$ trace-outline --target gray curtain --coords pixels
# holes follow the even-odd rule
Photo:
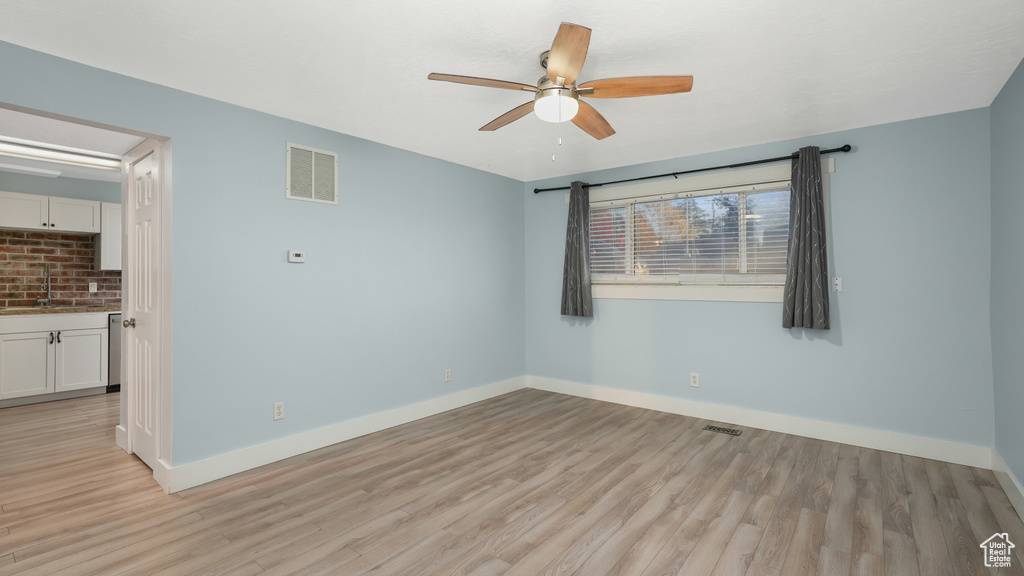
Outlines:
[[[566,316],[593,317],[589,256],[589,234],[590,230],[589,207],[589,186],[583,182],[575,181],[571,185],[563,271],[563,282],[561,304],[561,314]]]
[[[825,229],[825,217],[822,182],[820,152],[818,147],[805,147],[800,149],[792,165],[792,187],[790,217],[790,229],[783,306],[783,327],[829,330],[829,289]]]

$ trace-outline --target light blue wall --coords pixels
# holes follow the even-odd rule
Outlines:
[[[44,195],[95,201],[121,203],[121,188],[120,183],[92,180],[59,177],[51,178],[5,172],[0,171],[0,190],[10,192]]]
[[[1024,284],[1024,174],[1024,64],[1021,64],[991,106],[992,124],[991,146],[992,186],[992,303],[991,310],[995,404],[995,447],[1018,480],[1024,480],[1024,352],[1024,300],[1021,288]]]
[[[993,404],[989,309],[990,255],[989,111],[983,109],[547,181],[526,184],[526,250],[527,370],[529,374],[991,447],[993,439]],[[558,316],[566,211],[563,191],[533,195],[532,188],[564,185],[575,179],[598,182],[785,155],[811,143],[828,149],[847,143],[856,147],[852,153],[835,155],[836,171],[830,178],[832,270],[844,279],[844,292],[831,295],[833,329],[827,333],[781,329],[781,304],[666,301],[596,300],[593,321],[571,320]],[[688,387],[689,372],[700,372],[701,388]]]
[[[564,185],[574,178],[526,184],[102,71],[0,42],[0,101],[170,137],[174,147],[174,465],[179,465],[367,414],[522,375],[531,374],[981,445],[996,445],[1021,478],[1019,406],[1018,327],[1012,312],[1015,274],[992,269],[990,238],[1009,247],[995,250],[996,265],[1012,268],[1020,242],[1013,218],[1024,211],[1019,199],[1021,131],[1008,132],[1021,118],[1021,72],[1017,73],[991,113],[984,109],[588,174],[578,178],[602,181],[787,154],[804,144],[856,146],[854,153],[836,156],[837,172],[830,177],[833,272],[844,278],[844,293],[833,295],[833,330],[827,334],[782,330],[779,304],[600,300],[593,322],[569,322],[558,315],[566,206],[561,193],[531,194],[535,186]],[[288,141],[339,152],[341,206],[316,205],[284,199],[284,145]],[[309,262],[290,266],[283,258],[287,249],[306,249]],[[285,401],[287,417],[276,424],[269,418],[275,401]],[[701,372],[701,389],[686,385],[690,371]],[[453,369],[453,383],[442,383],[443,368]]]
[[[173,465],[179,465],[316,428],[524,374],[523,211],[520,182],[91,68],[0,42],[0,101],[169,137],[173,140],[173,258],[174,400]],[[285,142],[325,149],[339,153],[340,205],[332,206],[285,199]],[[285,263],[289,248],[308,252],[305,265]],[[272,422],[272,404],[285,401],[286,419]],[[452,382],[443,383],[443,369],[452,368]]]

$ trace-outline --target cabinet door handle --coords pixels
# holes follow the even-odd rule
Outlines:
[[[50,336],[49,343],[50,344],[52,345],[54,342],[54,333],[52,332],[50,332]]]
[[[57,343],[61,343],[62,342],[61,337],[61,331],[58,331],[57,333],[56,340],[57,338]]]

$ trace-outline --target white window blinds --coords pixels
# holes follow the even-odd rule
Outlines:
[[[783,284],[788,240],[790,194],[788,181],[769,184],[591,203],[591,268],[594,283],[644,283],[649,282],[691,284]]]

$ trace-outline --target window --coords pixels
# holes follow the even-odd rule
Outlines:
[[[727,284],[782,284],[784,280],[789,224],[790,189],[787,185],[776,190],[758,191],[713,192],[707,195],[692,194],[679,198],[627,201],[622,205],[591,205],[591,269],[594,282],[603,283],[658,281],[665,279],[682,283]]]
[[[609,189],[595,189],[591,191],[590,240],[591,272],[595,298],[679,299],[757,301],[781,302],[788,246],[790,192],[789,164]],[[831,172],[831,161],[827,158],[825,168]]]

